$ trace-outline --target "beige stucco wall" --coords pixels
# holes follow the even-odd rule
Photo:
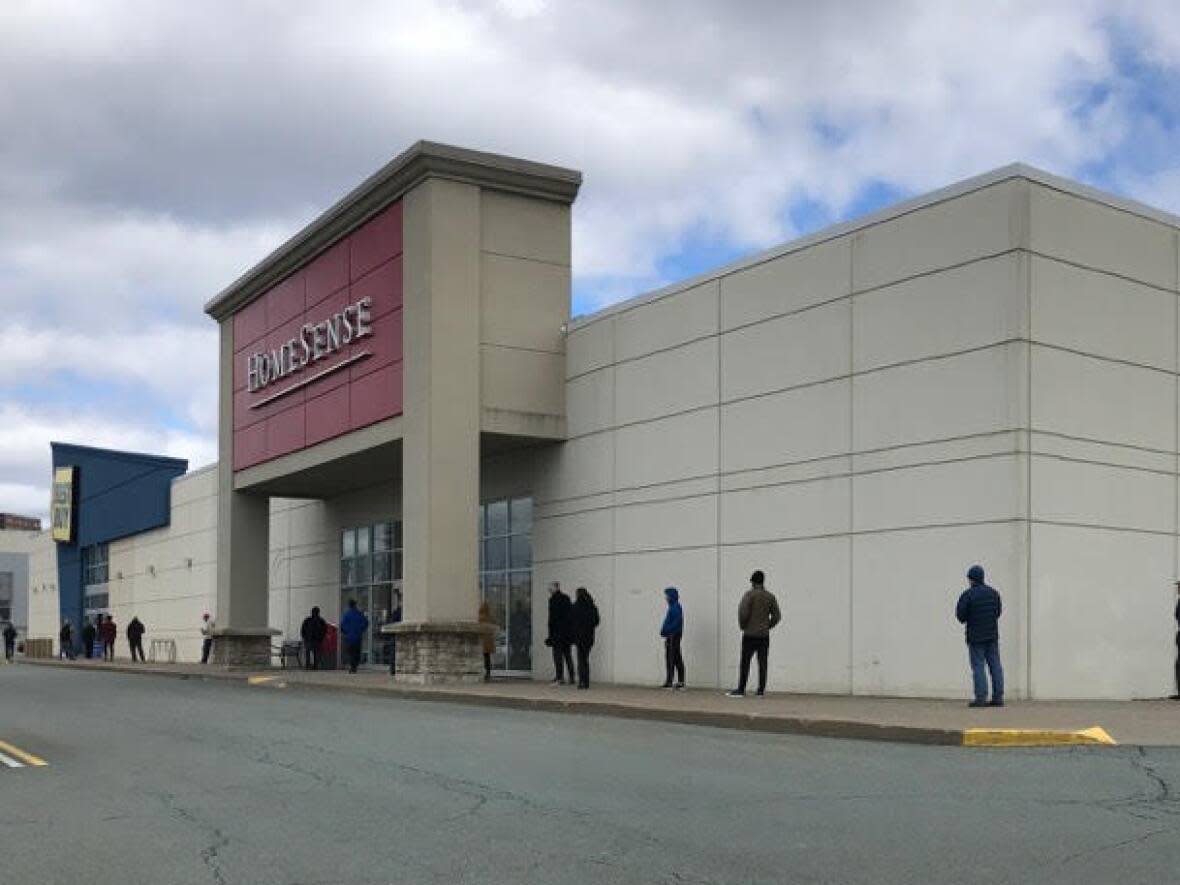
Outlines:
[[[50,532],[46,530],[30,538],[27,550],[29,556],[29,637],[34,638],[57,638],[60,625],[60,614],[56,549]]]

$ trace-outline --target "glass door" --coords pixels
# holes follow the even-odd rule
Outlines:
[[[532,500],[529,496],[485,502],[479,509],[480,550],[480,581],[481,599],[488,604],[492,619],[498,627],[492,665],[494,670],[511,673],[527,673],[531,671],[532,618],[531,610],[532,574],[531,530],[532,526]]]

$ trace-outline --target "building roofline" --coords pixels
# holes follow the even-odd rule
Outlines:
[[[572,318],[569,324],[570,332],[598,321],[781,257],[900,217],[1008,180],[1021,178],[1122,211],[1180,229],[1180,216],[1040,169],[1021,162],[1015,162],[880,209],[859,217],[832,225],[808,235],[739,259],[666,286],[637,295],[587,314]]]
[[[574,201],[583,179],[579,171],[516,158],[427,141],[420,140],[369,177],[208,302],[203,310],[216,320],[222,320],[248,304],[427,178],[437,177],[568,204]]]
[[[111,456],[124,460],[158,464],[162,466],[179,467],[187,472],[188,468],[188,460],[152,454],[96,447],[64,442],[50,441],[51,451],[75,451],[88,454]]]

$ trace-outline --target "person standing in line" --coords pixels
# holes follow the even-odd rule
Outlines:
[[[59,632],[59,659],[73,660],[73,629],[70,619],[65,619]]]
[[[17,630],[11,621],[6,623],[3,633],[5,654],[5,658],[9,662],[13,661],[15,650],[15,644],[17,636]]]
[[[207,664],[210,654],[213,642],[213,635],[212,631],[215,629],[215,621],[209,612],[204,612],[200,631],[202,638],[201,664]]]
[[[103,621],[101,631],[100,630],[103,647],[103,660],[113,662],[114,658],[115,644],[117,636],[117,626],[114,621],[112,616],[107,615]]]
[[[972,565],[966,574],[971,585],[961,595],[956,606],[956,619],[965,626],[965,634],[973,680],[974,699],[969,703],[969,707],[1004,706],[1004,677],[1000,659],[998,621],[1002,613],[1002,602],[999,592],[984,583],[984,569],[978,565]],[[985,666],[991,677],[991,700],[988,702],[988,682]]]
[[[593,599],[584,586],[575,590],[575,598],[571,610],[572,637],[577,653],[577,684],[579,689],[588,689],[590,684],[590,656],[595,638],[595,632],[600,622],[599,612]]]
[[[497,625],[491,616],[490,607],[486,600],[481,602],[478,611],[478,623],[487,624],[492,628],[483,633],[481,638],[484,669],[484,682],[490,682],[492,665],[491,658],[495,650]]]
[[[548,636],[544,643],[551,647],[554,661],[555,675],[552,684],[565,684],[565,670],[569,672],[569,684],[574,684],[576,675],[571,654],[572,634],[572,604],[570,598],[561,590],[559,582],[554,581],[549,586],[550,597],[548,607]]]
[[[93,649],[96,638],[96,629],[94,623],[89,619],[84,619],[84,623],[81,634],[84,658],[91,659],[93,655]]]
[[[138,661],[142,663],[146,661],[144,654],[142,642],[146,628],[136,615],[128,625],[126,632],[130,648],[132,662]]]
[[[341,620],[340,631],[344,641],[349,673],[355,674],[359,666],[364,635],[369,625],[368,618],[357,607],[355,599],[349,599],[348,608]]]
[[[1171,695],[1169,699],[1180,700],[1180,579],[1176,583],[1177,600],[1174,612],[1174,616],[1177,626],[1177,631],[1175,639],[1177,650],[1175,665],[1176,694]]]
[[[751,659],[757,654],[759,670],[758,697],[764,696],[768,672],[769,633],[781,622],[781,613],[776,597],[764,587],[765,575],[760,569],[751,574],[751,587],[743,596],[739,604],[738,619],[742,635],[739,675],[739,686],[726,694],[731,697],[744,697],[748,678]]]
[[[679,599],[679,590],[674,587],[669,587],[664,590],[667,607],[660,633],[664,640],[665,650],[665,680],[662,687],[666,689],[685,690],[685,667],[681,647],[684,625],[683,611]]]
[[[304,669],[319,670],[321,663],[321,648],[327,629],[326,621],[321,617],[319,606],[312,608],[308,617],[302,622],[300,632],[304,653]]]

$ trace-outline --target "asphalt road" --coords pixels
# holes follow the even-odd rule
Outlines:
[[[536,713],[15,665],[0,667],[0,740],[48,761],[47,767],[0,768],[0,881],[7,883],[303,885],[401,883],[992,883],[1162,883],[1180,880],[1180,751],[1135,749],[997,750],[907,746],[757,734],[648,722]]]

